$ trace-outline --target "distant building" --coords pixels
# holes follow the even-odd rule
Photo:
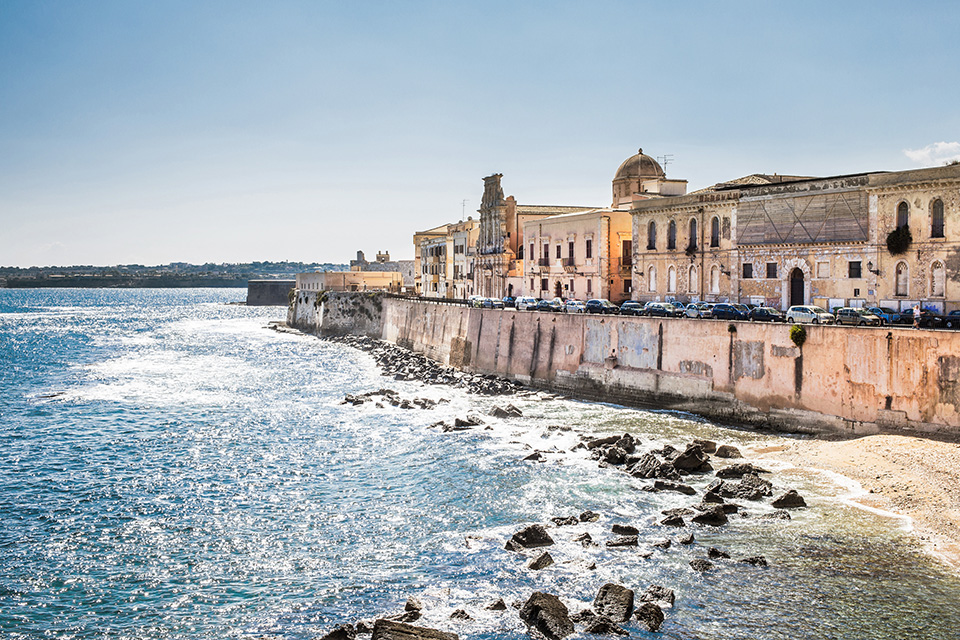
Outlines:
[[[356,271],[352,270],[337,272],[317,272],[297,274],[296,279],[296,289],[303,291],[383,291],[397,293],[401,292],[403,280],[402,276],[399,272],[383,271]]]
[[[275,306],[288,304],[290,291],[297,285],[295,280],[264,279],[260,280],[248,280],[246,306]]]
[[[366,260],[363,251],[357,251],[357,259],[350,261],[350,270],[355,271],[395,271],[401,274],[403,281],[402,290],[413,292],[415,284],[414,277],[414,260],[407,260],[391,261],[389,252],[377,252],[375,262],[370,262]]]

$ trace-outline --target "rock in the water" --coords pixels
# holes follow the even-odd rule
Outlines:
[[[617,635],[628,636],[629,632],[617,625],[614,621],[607,617],[601,615],[589,619],[584,628],[584,633],[591,634],[613,634]]]
[[[634,591],[624,586],[612,583],[607,583],[600,588],[594,602],[594,608],[599,614],[617,622],[624,622],[630,619],[634,609]]]
[[[682,493],[686,495],[696,495],[696,490],[692,487],[682,483],[664,480],[655,480],[654,485],[654,489],[657,491],[672,491]]]
[[[638,536],[634,535],[622,535],[607,541],[605,543],[607,547],[617,548],[618,547],[634,547],[638,546]]]
[[[678,543],[684,545],[689,545],[694,543],[695,538],[693,533],[688,533],[678,538]]]
[[[737,463],[716,471],[716,476],[720,478],[740,478],[747,474],[769,473],[769,471],[749,463]]]
[[[554,542],[542,525],[534,524],[514,534],[511,539],[507,543],[505,549],[513,551],[517,551],[524,548],[533,548],[553,545]]]
[[[372,640],[459,640],[458,635],[429,628],[421,627],[379,618],[374,625]]]
[[[698,558],[690,561],[689,563],[691,567],[696,571],[700,572],[704,572],[710,569],[714,566],[713,563],[703,559]]]
[[[525,461],[542,462],[546,460],[545,456],[541,452],[536,451],[522,459]]]
[[[758,516],[758,519],[767,520],[791,520],[790,513],[782,509],[777,509],[775,511]]]
[[[520,610],[520,616],[522,620],[545,636],[550,640],[558,640],[574,633],[574,625],[570,619],[567,607],[554,595],[541,592],[534,592]]]
[[[635,452],[637,441],[631,434],[624,434],[621,438],[616,441],[615,445],[629,454]]]
[[[628,472],[633,476],[639,478],[659,478],[675,480],[679,479],[680,475],[673,463],[668,461],[662,461],[655,456],[652,452],[648,452],[639,458],[639,460],[629,467]]]
[[[720,526],[728,523],[728,519],[721,505],[712,505],[710,508],[692,517],[692,521],[700,524],[704,524],[712,526]]]
[[[575,623],[582,623],[586,621],[590,620],[596,617],[597,615],[593,610],[588,608],[570,616],[571,621]]]
[[[420,600],[412,596],[407,599],[404,608],[405,611],[422,611],[423,606]]]
[[[357,632],[353,625],[347,624],[342,625],[338,625],[332,630],[326,634],[320,637],[320,640],[356,640]]]
[[[486,607],[486,610],[495,611],[503,611],[507,609],[506,605],[503,599],[499,598],[498,600],[492,603]]]
[[[639,528],[629,525],[617,524],[613,524],[611,529],[614,534],[621,535],[639,535]]]
[[[739,560],[740,563],[750,564],[756,566],[760,566],[767,567],[767,562],[764,556],[749,556],[751,557],[746,557]]]
[[[483,420],[479,417],[471,414],[463,418],[455,418],[455,427],[466,427],[483,425],[484,424]]]
[[[536,571],[543,569],[554,564],[554,561],[549,552],[544,552],[528,564],[528,569]]]
[[[694,444],[687,447],[687,449],[679,455],[672,461],[675,468],[682,471],[698,471],[709,461],[709,457],[705,454],[699,445]]]
[[[494,417],[503,419],[505,418],[522,417],[522,411],[510,403],[504,407],[496,406],[491,410],[490,414]]]
[[[736,447],[729,445],[721,445],[716,449],[715,455],[720,458],[742,458],[740,451]]]
[[[594,522],[598,520],[600,516],[598,513],[588,510],[579,515],[579,520],[582,522]]]
[[[796,491],[791,489],[775,499],[772,503],[773,507],[778,509],[806,507],[807,506],[803,497],[799,495]]]
[[[684,527],[685,523],[684,519],[679,515],[671,515],[661,520],[659,524],[663,526]]]
[[[581,534],[574,538],[574,542],[580,542],[585,546],[589,545],[592,541],[592,537],[589,533],[585,532]]]
[[[658,538],[649,542],[650,546],[657,548],[666,549],[670,548],[671,544],[671,540],[668,538]]]
[[[456,609],[450,616],[451,619],[464,620],[472,620],[472,617],[463,609]]]
[[[720,558],[729,559],[731,555],[714,547],[709,547],[708,552],[708,557],[713,559]]]
[[[717,445],[714,441],[703,439],[694,439],[694,443],[700,446],[704,453],[711,454],[715,453],[717,449]]]
[[[662,609],[657,605],[652,602],[645,602],[636,610],[635,617],[643,628],[650,632],[655,632],[659,630],[664,620],[664,615]]]
[[[612,446],[604,453],[602,460],[608,464],[617,466],[626,463],[627,453],[618,446]]]
[[[651,585],[646,590],[639,598],[641,602],[665,602],[672,606],[675,604],[675,594],[673,590],[659,585]]]
[[[568,517],[555,517],[551,519],[553,523],[557,526],[566,526],[579,524],[579,519],[575,516],[570,516]]]
[[[594,449],[609,445],[615,444],[622,436],[609,436],[607,437],[599,438],[588,441],[586,445],[588,449]]]

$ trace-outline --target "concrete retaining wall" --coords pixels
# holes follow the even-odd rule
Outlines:
[[[492,310],[397,298],[383,298],[379,310],[371,304],[370,315],[382,314],[375,320],[344,306],[322,318],[323,331],[343,332],[356,323],[356,332],[374,335],[379,321],[380,337],[439,361],[474,372],[492,373],[585,398],[627,404],[686,410],[719,420],[784,430],[859,433],[893,430],[960,432],[960,332],[820,326],[806,325],[807,339],[801,351],[790,342],[788,325],[545,313]]]

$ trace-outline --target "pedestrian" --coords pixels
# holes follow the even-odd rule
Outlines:
[[[915,304],[913,308],[913,320],[914,318],[913,324],[914,328],[919,329],[920,325],[921,309],[919,304]]]

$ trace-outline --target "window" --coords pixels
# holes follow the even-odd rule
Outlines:
[[[688,293],[692,294],[697,292],[698,279],[697,276],[697,271],[695,266],[690,266],[688,272]]]
[[[900,262],[896,265],[895,272],[895,295],[900,296],[907,296],[909,288],[908,287],[909,275],[907,266],[905,262]]]
[[[555,256],[558,261],[562,258],[562,248],[561,244],[557,244],[555,248]]]
[[[656,267],[651,265],[648,271],[648,291],[652,292],[656,292]]]
[[[621,248],[621,264],[627,266],[632,265],[632,240],[623,240]]]
[[[668,230],[667,247],[668,250],[676,250],[676,225],[675,221],[671,220],[668,226]]]
[[[675,293],[677,288],[676,285],[676,271],[675,267],[671,265],[668,269],[667,275],[668,279],[667,286],[667,293]]]
[[[585,259],[592,259],[592,239],[586,239],[585,244]]]
[[[816,277],[820,279],[826,278],[830,277],[830,262],[817,262],[817,270]]]
[[[529,253],[529,257],[532,261],[535,257],[535,248],[533,243],[531,243],[529,249],[530,249]]]
[[[532,293],[535,287],[535,280],[536,279],[532,278],[530,280],[530,287],[531,293]]]
[[[568,242],[568,257],[572,260],[574,257],[574,242],[570,241],[572,242]]]
[[[718,266],[713,266],[711,270],[711,281],[710,292],[714,294],[718,294],[720,290],[720,270]]]
[[[541,281],[541,287],[540,287],[542,291],[545,291],[549,289],[549,285],[548,280],[547,278],[542,278]]]
[[[713,217],[711,221],[711,234],[710,247],[719,247],[720,233],[720,221],[718,217]]]
[[[569,282],[569,289],[570,293],[573,293],[575,291],[574,284],[575,282],[572,278]]]
[[[543,244],[543,249],[542,256],[545,260],[549,261],[549,246],[548,242]]]
[[[632,280],[626,278],[623,282],[623,293],[628,294],[632,293]]]
[[[777,263],[766,263],[766,279],[777,279]]]
[[[848,261],[848,277],[852,279],[857,279],[862,278],[861,261]]]
[[[943,297],[944,293],[945,275],[943,262],[937,261],[931,265],[931,270],[930,293],[931,297]]]
[[[524,259],[524,247],[522,244],[518,246],[518,259]]]
[[[937,199],[932,203],[931,218],[931,238],[944,238],[944,209],[942,200]]]
[[[689,222],[689,236],[688,251],[695,251],[698,247],[698,233],[697,220],[692,218]]]
[[[897,227],[898,229],[909,225],[909,205],[905,202],[900,202],[897,209]]]
[[[743,263],[742,268],[742,275],[743,279],[753,279],[753,263]]]
[[[651,220],[648,225],[647,234],[647,250],[656,250],[656,226],[655,222]]]

